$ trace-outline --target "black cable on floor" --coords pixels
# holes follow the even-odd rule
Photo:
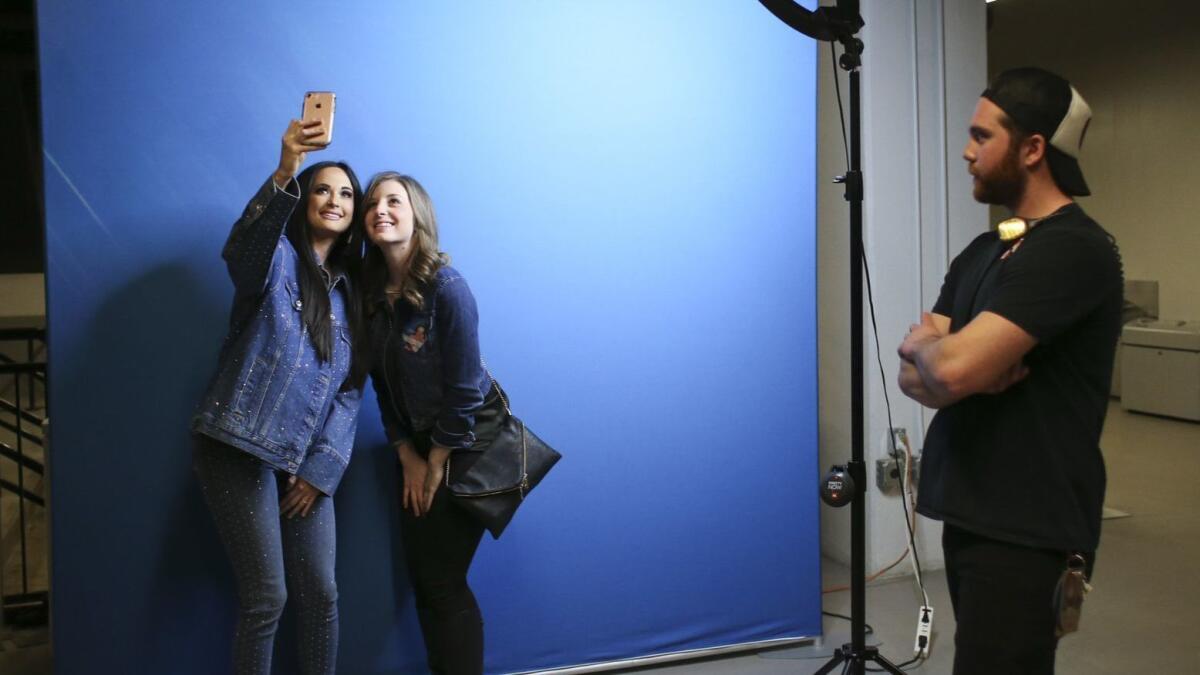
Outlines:
[[[904,662],[896,665],[896,668],[908,672],[907,668],[916,664],[918,664],[912,668],[914,670],[922,664],[925,658],[919,656]],[[888,672],[882,669],[864,666],[864,670],[871,672]]]
[[[835,613],[829,612],[823,610],[822,613],[825,616],[841,619],[851,622],[853,621],[851,617]],[[864,622],[865,634],[869,635],[874,633],[874,629],[868,624]]]

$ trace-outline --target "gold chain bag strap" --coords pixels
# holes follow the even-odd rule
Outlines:
[[[522,420],[513,415],[507,397],[483,362],[484,367],[503,404],[504,412],[495,437],[477,442],[483,448],[464,471],[453,472],[454,453],[446,460],[445,485],[455,502],[487,528],[494,538],[498,539],[527,495],[536,487],[562,456],[525,426]]]

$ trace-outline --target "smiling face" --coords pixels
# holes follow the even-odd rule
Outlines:
[[[402,253],[410,248],[414,231],[414,214],[408,191],[399,180],[389,179],[379,183],[368,196],[364,205],[366,232],[371,242],[381,247],[399,247]]]
[[[1027,177],[1022,169],[1020,155],[1022,140],[1015,137],[1003,122],[1004,112],[990,100],[981,97],[970,124],[969,139],[962,156],[968,163],[968,171],[973,177],[973,196],[979,202],[1011,207],[1018,202],[1025,189]]]
[[[329,237],[336,238],[350,227],[354,214],[354,188],[345,171],[338,167],[332,166],[321,169],[314,175],[307,203],[306,215],[313,237]]]

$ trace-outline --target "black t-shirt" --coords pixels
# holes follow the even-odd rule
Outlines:
[[[1012,245],[1000,241],[993,231],[976,238],[951,265],[933,312],[951,317],[951,332],[959,330],[983,310],[1007,318],[1037,339],[1037,345],[1023,358],[1030,371],[1025,379],[1001,393],[971,395],[937,412],[926,435],[917,511],[984,536],[1021,545],[1067,551],[1094,551],[1098,544],[1106,476],[1098,441],[1106,412],[1123,295],[1123,274],[1119,254],[1112,238],[1073,203],[1039,224],[1005,257]]]

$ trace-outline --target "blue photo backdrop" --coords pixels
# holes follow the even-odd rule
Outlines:
[[[243,205],[275,166],[280,134],[310,88],[339,94],[334,144],[318,158],[345,158],[365,178],[378,170],[397,169],[421,178],[437,205],[444,246],[471,284],[480,305],[482,350],[520,415],[566,456],[499,541],[484,540],[471,575],[486,619],[488,671],[508,673],[820,633],[815,304],[815,47],[753,2],[666,0],[387,2],[190,2],[38,0],[44,127],[51,364],[54,646],[56,673],[213,673],[227,663],[234,608],[232,576],[190,472],[189,416],[215,361],[232,294],[218,251]],[[373,396],[365,397],[354,459],[337,496],[342,673],[422,673],[423,655],[398,540],[394,459],[386,449]],[[287,615],[277,650],[281,673],[295,666]]]

